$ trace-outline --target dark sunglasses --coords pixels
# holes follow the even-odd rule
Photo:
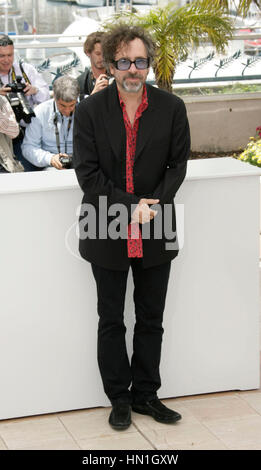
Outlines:
[[[147,69],[149,67],[150,59],[148,58],[138,58],[133,61],[129,60],[131,59],[124,58],[122,58],[116,61],[113,61],[113,63],[118,70],[122,71],[126,71],[130,69],[131,65],[131,64],[135,64],[136,69],[141,70]]]

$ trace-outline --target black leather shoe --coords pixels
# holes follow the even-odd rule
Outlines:
[[[137,404],[133,403],[132,410],[138,413],[152,416],[156,421],[163,423],[173,423],[181,419],[182,417],[180,414],[168,408],[157,398],[146,402],[142,404]]]
[[[109,422],[112,427],[116,430],[124,430],[128,428],[130,426],[131,422],[131,406],[127,403],[120,403],[112,405],[112,410],[109,417]]]

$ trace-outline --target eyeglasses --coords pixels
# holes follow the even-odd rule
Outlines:
[[[132,64],[135,64],[136,69],[141,70],[147,69],[149,67],[150,59],[148,58],[138,58],[133,61],[127,58],[122,58],[116,61],[113,61],[113,63],[117,69],[121,71],[125,71],[129,70]]]

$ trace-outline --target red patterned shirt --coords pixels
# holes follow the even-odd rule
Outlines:
[[[142,114],[148,106],[146,86],[144,84],[143,90],[142,101],[139,106],[135,114],[133,127],[132,127],[127,113],[125,104],[119,94],[120,105],[121,105],[126,132],[126,191],[133,194],[134,192],[134,183],[133,174],[134,160],[136,148],[136,143],[139,124],[139,120]],[[139,258],[143,257],[143,253],[142,238],[140,229],[138,223],[133,223],[128,225],[128,238],[127,242],[128,256],[130,259],[135,257]]]

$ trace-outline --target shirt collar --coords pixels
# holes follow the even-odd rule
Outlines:
[[[138,117],[140,116],[142,112],[146,109],[148,105],[148,101],[146,85],[144,83],[143,87],[143,91],[141,104],[139,106],[137,111],[139,111],[139,116],[136,117]],[[120,94],[119,90],[118,88],[118,93],[120,105],[121,105],[122,109],[125,109],[125,104]]]

